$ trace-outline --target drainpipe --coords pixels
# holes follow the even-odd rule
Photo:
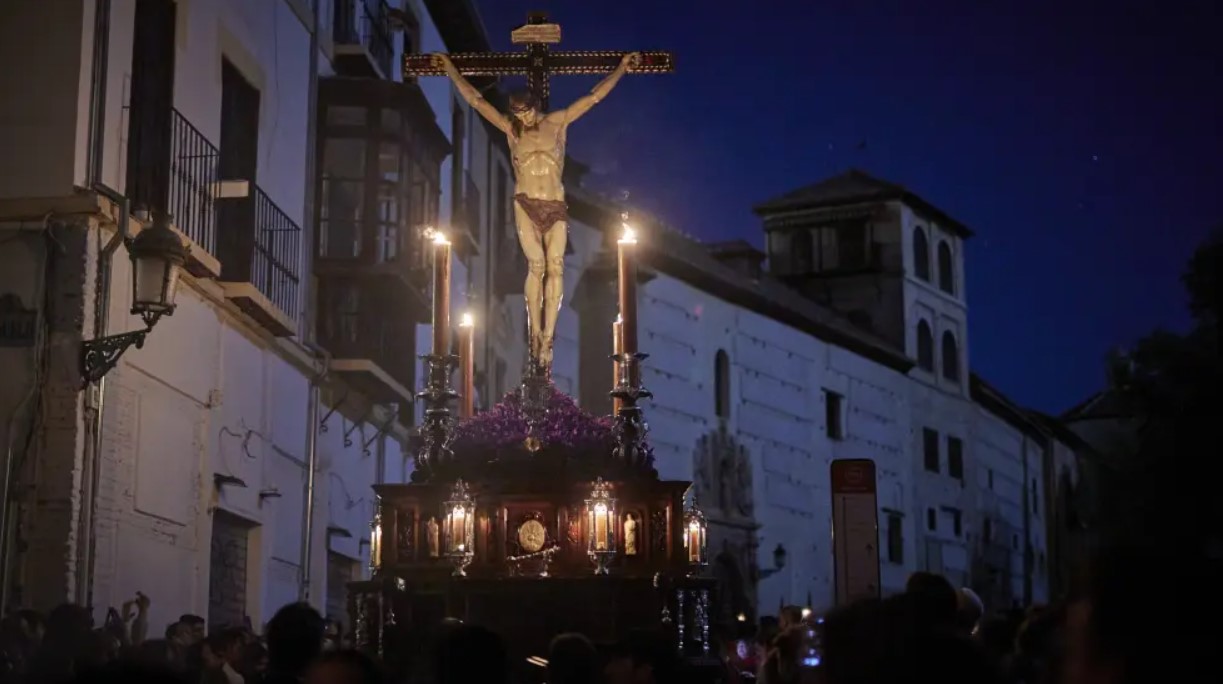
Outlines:
[[[322,370],[311,379],[308,398],[306,440],[306,477],[304,487],[304,507],[302,525],[302,543],[300,560],[301,570],[298,601],[308,602],[310,598],[311,578],[311,564],[313,547],[315,496],[315,480],[318,463],[317,441],[319,425],[319,413],[321,386],[329,371],[330,358],[325,351],[310,345],[322,362]]]
[[[102,429],[106,394],[106,375],[98,381],[93,393],[86,393],[86,404],[93,404],[93,412],[88,422],[91,438],[90,447],[83,460],[80,525],[83,534],[77,557],[76,602],[88,608],[92,606],[93,580],[96,543],[96,500],[100,482],[101,458],[103,435]],[[99,183],[94,185],[95,191],[119,205],[118,230],[101,250],[98,256],[93,337],[98,338],[108,334],[110,293],[113,277],[112,265],[114,253],[130,236],[130,200],[109,187]]]
[[[311,380],[308,397],[306,433],[306,475],[304,487],[304,505],[302,525],[301,569],[298,601],[306,602],[310,601],[315,499],[315,480],[318,463],[317,447],[319,424],[320,386],[329,372],[330,359],[326,351],[314,345],[315,331],[315,311],[314,262],[317,226],[314,209],[315,198],[317,137],[319,30],[319,0],[311,0],[312,22],[309,45],[309,65],[305,176],[304,222],[308,236],[304,261],[305,275],[301,280],[306,286],[303,316],[303,336],[306,345],[322,363],[322,368]]]

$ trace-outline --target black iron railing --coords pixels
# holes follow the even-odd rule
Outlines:
[[[215,255],[217,235],[216,194],[219,187],[219,150],[177,110],[171,108],[158,111],[144,111],[138,106],[128,107],[129,118],[126,193],[136,210],[146,210],[152,214],[167,213],[172,216],[174,225],[204,251]]]
[[[279,309],[294,319],[299,317],[300,264],[301,260],[301,228],[271,200],[261,188],[252,184],[250,195],[246,198],[221,200],[221,222],[219,246],[222,269],[221,279],[227,281],[250,282]]]
[[[333,38],[336,44],[355,45],[359,44],[364,46],[380,69],[384,77],[390,77],[393,58],[393,45],[389,25],[387,4],[382,0],[335,0],[334,7]]]

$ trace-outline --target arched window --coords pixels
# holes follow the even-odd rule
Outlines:
[[[917,278],[928,281],[930,280],[930,258],[928,246],[928,240],[924,229],[919,226],[915,228],[913,236],[913,248],[914,270]]]
[[[792,233],[791,244],[791,258],[792,274],[803,274],[812,272],[813,243],[810,231],[806,229],[801,229]]]
[[[934,361],[933,338],[931,327],[925,320],[921,320],[918,324],[917,329],[917,355],[919,367],[927,371],[934,371]]]
[[[715,380],[714,384],[715,398],[715,411],[718,418],[726,419],[730,418],[730,366],[728,354],[723,350],[719,350],[715,356]]]
[[[960,377],[959,373],[960,369],[957,341],[951,331],[944,331],[942,338],[941,346],[942,364],[942,371],[943,377],[949,380],[958,382]]]
[[[949,245],[946,241],[941,241],[938,247],[938,264],[939,286],[942,291],[951,294],[955,294],[954,270],[951,249]]]

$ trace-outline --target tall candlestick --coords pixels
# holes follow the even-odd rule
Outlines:
[[[433,347],[432,353],[436,355],[448,355],[450,351],[450,288],[451,244],[443,233],[435,232],[433,236]]]
[[[474,322],[471,313],[463,313],[458,331],[458,339],[461,375],[460,396],[460,418],[465,419],[474,416]]]
[[[619,308],[622,334],[622,354],[636,354],[638,350],[637,313],[637,275],[636,252],[637,241],[633,229],[625,223],[623,235],[618,243]]]
[[[621,318],[618,316],[613,323],[613,375],[612,388],[615,389],[618,385],[620,380],[621,368],[620,357],[623,353],[623,327]],[[613,397],[613,415],[618,414],[619,410],[622,405],[622,400],[617,397]]]

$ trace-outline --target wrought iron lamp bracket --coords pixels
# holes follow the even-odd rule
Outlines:
[[[132,311],[139,314],[146,327],[141,330],[127,332],[84,341],[82,345],[82,365],[83,387],[99,381],[116,366],[121,356],[131,347],[141,348],[147,336],[158,321],[167,312],[142,312]]]

